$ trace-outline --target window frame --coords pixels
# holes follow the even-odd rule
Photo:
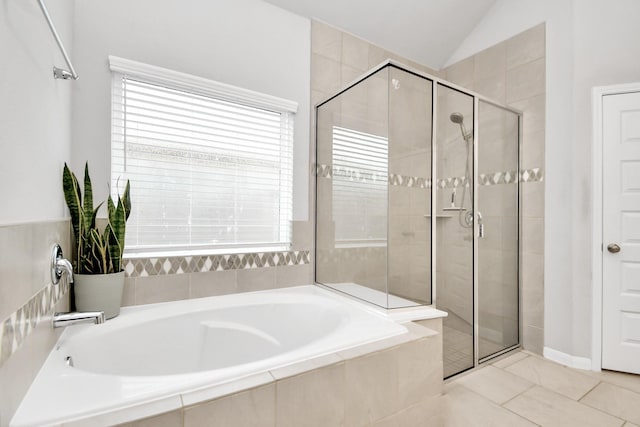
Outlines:
[[[299,107],[297,102],[211,80],[201,77],[114,56],[109,56],[109,67],[112,74],[111,87],[115,87],[114,79],[125,77],[145,83],[160,86],[201,96],[209,97],[219,100],[289,115],[291,121],[290,150],[290,173],[293,175],[294,120]],[[292,246],[292,234],[291,225],[293,213],[293,177],[291,175],[288,197],[290,201],[289,212],[288,237],[287,241],[274,244],[262,243],[228,243],[201,245],[197,244],[167,245],[125,247],[125,256],[133,257],[163,255],[191,255],[241,253],[252,253],[270,251],[290,250]],[[110,151],[110,173],[114,191],[118,191],[114,182],[113,159],[113,145]],[[110,145],[114,140],[113,130],[115,117],[110,117],[111,130]],[[111,111],[113,115],[113,105],[114,93],[111,97]]]

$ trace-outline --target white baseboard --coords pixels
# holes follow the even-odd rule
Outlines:
[[[592,370],[592,362],[589,358],[573,356],[544,346],[543,352],[543,356],[548,359],[557,363],[573,368],[584,370]]]

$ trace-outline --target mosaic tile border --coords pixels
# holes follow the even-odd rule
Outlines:
[[[431,178],[417,177],[395,174],[381,174],[364,172],[355,168],[333,167],[332,165],[318,164],[316,167],[316,176],[323,178],[333,179],[334,177],[347,178],[351,181],[366,183],[387,183],[392,186],[398,186],[416,188],[431,189]]]
[[[128,258],[123,260],[126,277],[145,277],[157,275],[185,274],[189,273],[258,268],[310,264],[310,251],[287,251],[252,253],[193,256],[185,256],[142,258]]]
[[[387,175],[367,173],[354,169],[338,167],[334,167],[330,165],[318,164],[316,167],[316,177],[331,179],[335,177],[347,178],[351,181],[367,183],[378,182],[386,182],[392,186],[399,186],[412,188],[431,189],[432,185],[430,178],[417,177],[394,174]],[[540,182],[544,180],[542,168],[532,168],[520,171],[519,178],[517,171],[501,171],[479,175],[479,184],[483,186],[506,184],[535,182]],[[450,177],[446,178],[439,178],[436,182],[436,188],[443,189],[460,187],[469,185],[466,177]]]
[[[56,304],[66,295],[69,290],[69,285],[67,281],[63,280],[56,286],[49,284],[39,291],[20,308],[10,316],[2,322],[0,329],[0,367],[14,353],[20,348],[27,338],[44,318],[48,314],[52,312]]]

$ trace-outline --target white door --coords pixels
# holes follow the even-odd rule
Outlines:
[[[603,289],[602,368],[640,374],[640,92],[604,96],[603,103],[603,258]]]

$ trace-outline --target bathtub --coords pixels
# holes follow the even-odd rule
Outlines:
[[[215,393],[206,390],[217,390],[219,394],[243,388],[241,381],[266,375],[272,370],[406,333],[406,327],[376,309],[313,285],[292,288],[221,296],[124,308],[119,316],[101,325],[76,325],[67,327],[44,364],[11,422],[12,426],[34,426],[71,424],[87,425],[104,423],[105,418],[95,418],[101,414],[120,414],[120,418],[113,418],[122,422],[173,409],[185,403],[185,396],[191,396],[191,403],[197,402],[197,396],[211,398]]]

